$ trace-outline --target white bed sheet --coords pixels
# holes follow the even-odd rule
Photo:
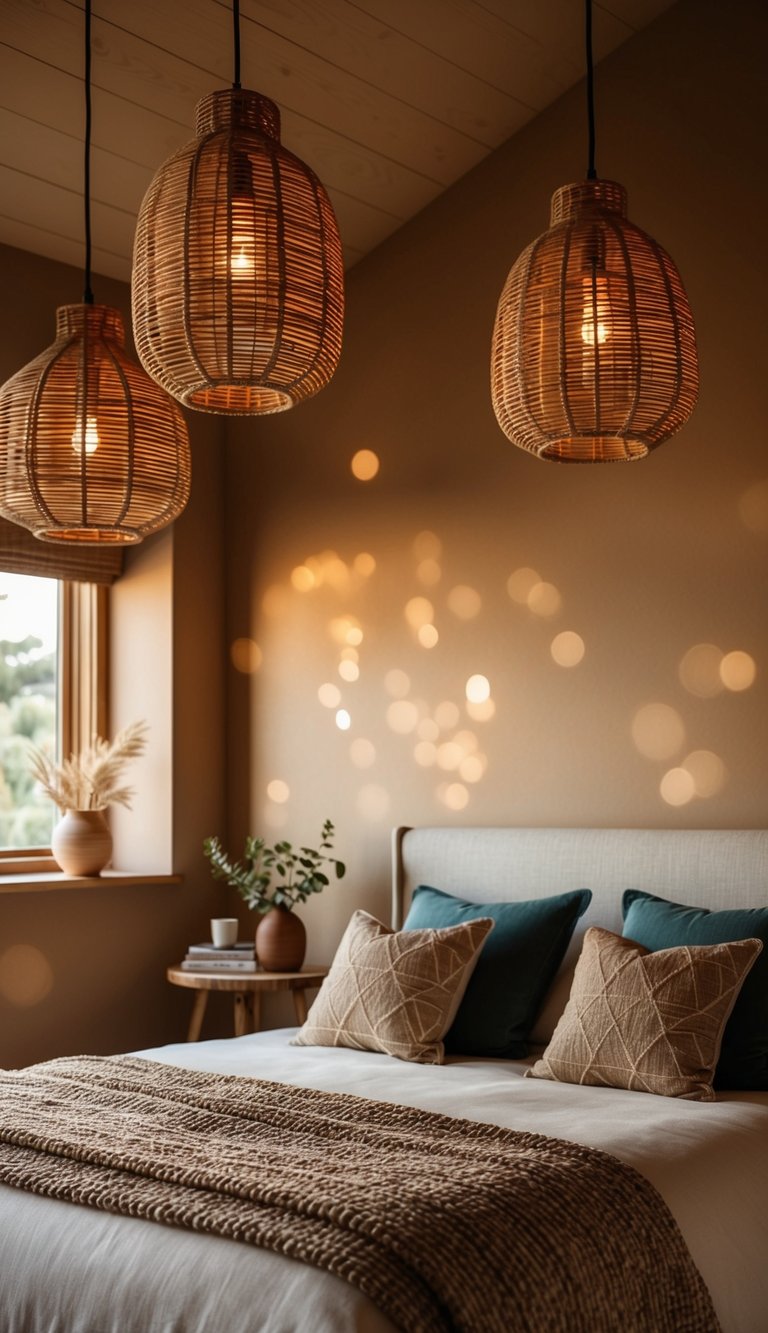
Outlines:
[[[170,1046],[137,1054],[181,1067],[264,1078],[307,1087],[346,1092],[571,1140],[612,1152],[651,1179],[675,1216],[713,1299],[724,1333],[765,1333],[768,1328],[768,1094],[725,1094],[714,1103],[697,1103],[609,1089],[580,1087],[522,1078],[526,1066],[520,1062],[456,1059],[441,1067],[408,1064],[386,1056],[343,1049],[289,1047],[290,1029],[232,1039]],[[390,1333],[392,1325],[362,1296],[335,1277],[272,1254],[230,1242],[0,1189],[0,1328],[6,1333],[284,1333]]]

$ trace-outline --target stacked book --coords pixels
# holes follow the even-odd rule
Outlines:
[[[182,970],[194,972],[215,972],[225,974],[254,974],[257,969],[254,943],[241,942],[227,947],[215,947],[211,941],[189,946],[187,954],[181,965]]]

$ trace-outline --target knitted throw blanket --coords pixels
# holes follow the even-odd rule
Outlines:
[[[718,1326],[708,1294],[667,1206],[647,1180],[610,1155],[566,1142],[355,1097],[235,1077],[192,1072],[132,1057],[84,1057],[0,1073],[0,1181],[51,1197],[254,1244],[330,1271],[361,1289],[400,1328],[418,1333],[464,1330],[468,1333],[609,1333],[716,1333]]]

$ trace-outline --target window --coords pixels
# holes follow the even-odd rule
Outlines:
[[[0,571],[0,873],[50,868],[50,835],[58,811],[36,788],[29,775],[26,754],[28,740],[63,756],[89,742],[94,734],[107,731],[107,587],[88,583],[58,581],[52,578]]]
[[[56,807],[39,792],[29,773],[26,742],[30,741],[52,754],[58,750],[60,712],[58,684],[59,628],[59,585],[52,579],[19,574],[0,574],[0,850],[49,847]]]

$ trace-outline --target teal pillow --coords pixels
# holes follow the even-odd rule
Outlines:
[[[716,1087],[746,1090],[768,1090],[768,908],[710,910],[682,905],[632,888],[624,893],[622,903],[624,918],[623,935],[653,951],[685,945],[693,946],[724,943],[749,938],[761,939],[764,947],[743,985],[726,1026],[714,1081]]]
[[[427,886],[415,889],[403,930],[452,926],[478,918],[492,918],[495,924],[484,945],[455,1019],[444,1040],[447,1052],[493,1057],[520,1058],[527,1054],[527,1040],[546,992],[562,960],[577,921],[591,901],[591,890],[585,889],[541,899],[498,903],[473,903]]]

